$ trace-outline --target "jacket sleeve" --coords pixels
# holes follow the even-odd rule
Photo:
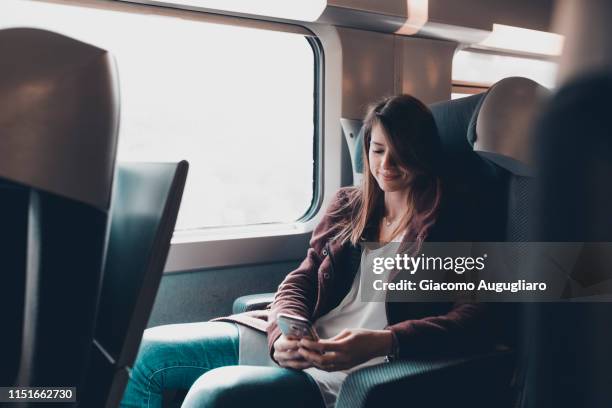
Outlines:
[[[397,341],[399,348],[399,358],[406,358],[435,354],[450,354],[482,349],[493,345],[492,324],[491,318],[494,314],[489,304],[463,303],[456,303],[448,313],[442,315],[427,317],[420,319],[403,321],[386,327],[391,330]]]
[[[282,334],[276,322],[277,313],[284,313],[296,315],[310,319],[313,313],[318,294],[319,281],[318,272],[323,258],[322,252],[328,242],[333,236],[335,232],[334,226],[338,220],[337,210],[346,202],[347,187],[339,190],[333,199],[324,216],[314,230],[310,241],[306,256],[298,268],[288,274],[278,288],[269,313],[267,331],[269,352],[272,358],[274,350],[274,343]]]

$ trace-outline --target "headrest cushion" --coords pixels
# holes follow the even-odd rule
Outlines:
[[[503,167],[508,167],[508,163],[514,163],[520,166],[530,165],[533,145],[532,138],[532,125],[549,93],[547,89],[531,79],[517,77],[510,77],[502,80],[493,85],[486,93],[475,111],[468,128],[467,136],[470,143],[475,151],[496,162]],[[512,172],[517,169],[509,168]]]

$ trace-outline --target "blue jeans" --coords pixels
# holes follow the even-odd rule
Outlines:
[[[190,389],[181,407],[187,408],[222,407],[226,408],[237,407],[322,407],[323,403],[318,387],[312,378],[304,372],[278,367],[238,366],[239,334],[238,329],[233,323],[219,322],[205,322],[160,326],[146,330],[121,403],[122,408],[135,407],[160,408],[162,404],[162,394],[164,389]]]

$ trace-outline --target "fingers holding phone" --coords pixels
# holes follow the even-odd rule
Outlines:
[[[283,334],[274,344],[274,358],[280,366],[297,369],[304,369],[312,366],[312,363],[304,359],[299,350],[299,340],[303,338],[308,338],[314,340],[318,340],[318,336],[316,332],[309,321],[299,316],[281,313],[277,315],[277,323],[279,328]]]
[[[376,357],[380,357],[390,354],[393,345],[392,334],[390,330],[345,329],[337,335],[329,339],[322,339],[315,342],[306,338],[299,339],[299,351],[303,358],[319,368],[328,371],[333,371],[344,370],[352,368]]]
[[[313,366],[310,362],[305,360],[299,352],[299,339],[294,337],[289,337],[283,334],[274,342],[274,352],[273,356],[279,365],[283,367],[297,369],[304,369]]]
[[[353,363],[348,352],[346,344],[341,340],[322,340],[314,341],[302,338],[299,343],[300,347],[298,351],[303,358],[314,366],[325,371],[335,371],[344,370],[352,367]]]

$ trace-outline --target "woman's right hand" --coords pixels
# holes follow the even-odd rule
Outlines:
[[[280,366],[288,368],[299,369],[303,369],[311,367],[312,365],[309,361],[305,360],[299,352],[299,339],[295,338],[289,338],[283,334],[275,341],[273,357]]]

